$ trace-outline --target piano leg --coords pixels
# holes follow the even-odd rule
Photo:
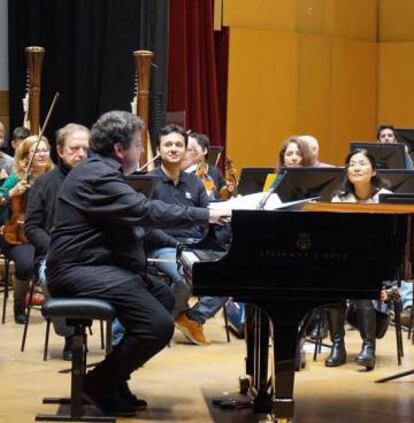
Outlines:
[[[255,313],[255,342],[254,367],[255,369],[252,390],[255,390],[254,405],[254,412],[260,414],[266,414],[271,413],[272,405],[271,396],[269,392],[268,379],[269,342],[270,330],[269,318],[262,309],[256,308]]]
[[[299,322],[289,324],[278,323],[277,320],[272,319],[274,328],[273,343],[274,375],[273,382],[274,396],[272,402],[272,412],[276,418],[292,419],[294,412],[294,402],[293,397],[295,366],[295,362],[298,340],[298,330]]]

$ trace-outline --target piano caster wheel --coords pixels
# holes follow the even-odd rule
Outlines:
[[[248,392],[250,387],[251,382],[249,376],[240,376],[239,379],[239,390],[240,394],[245,395],[247,395]]]
[[[273,415],[272,414],[268,414],[264,416],[263,416],[259,419],[258,423],[267,423],[271,422],[276,423],[291,423],[292,421],[291,419],[287,418],[277,418]]]

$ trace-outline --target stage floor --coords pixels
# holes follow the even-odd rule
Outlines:
[[[259,419],[247,410],[223,411],[211,406],[212,399],[226,392],[238,392],[238,377],[243,374],[244,341],[232,338],[230,343],[226,342],[222,316],[218,316],[206,324],[205,331],[213,343],[205,347],[190,345],[181,334],[176,332],[171,345],[133,375],[130,384],[131,390],[149,402],[148,411],[138,413],[136,418],[120,419],[116,421],[143,422],[201,422],[240,423],[255,422]],[[397,366],[394,328],[391,328],[377,346],[377,368],[372,372],[364,372],[352,361],[360,347],[360,337],[356,331],[347,331],[346,338],[348,357],[347,365],[329,370],[323,363],[326,353],[321,354],[315,364],[309,352],[307,368],[296,375],[295,390],[296,405],[295,423],[346,422],[395,422],[406,423],[414,421],[414,376],[383,384],[372,383],[378,378],[414,367],[414,346],[404,338],[405,356],[401,367]],[[5,325],[0,325],[0,423],[17,423],[33,422],[36,413],[55,413],[56,405],[42,405],[42,398],[46,396],[66,396],[69,392],[69,375],[57,374],[58,370],[65,368],[69,365],[60,359],[62,340],[53,333],[51,335],[48,361],[42,361],[43,344],[46,325],[38,312],[34,312],[29,331],[25,353],[19,352],[23,327],[14,323],[11,315],[12,303],[9,299],[7,321]],[[103,355],[99,345],[99,326],[95,325],[93,335],[90,339],[89,362],[99,361]]]

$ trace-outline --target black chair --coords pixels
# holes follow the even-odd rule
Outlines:
[[[82,421],[105,422],[116,422],[115,418],[111,416],[105,416],[98,413],[94,415],[85,412],[83,397],[83,378],[85,374],[87,353],[87,337],[86,328],[92,326],[92,320],[108,321],[112,321],[115,313],[113,308],[108,302],[96,299],[84,298],[54,298],[46,301],[42,308],[42,313],[45,318],[49,320],[54,317],[65,317],[68,325],[74,326],[75,332],[72,353],[71,390],[71,394],[70,398],[44,398],[42,403],[49,404],[69,404],[69,413],[52,415],[42,414],[36,415],[36,421]],[[107,345],[111,345],[111,333],[107,330]]]
[[[5,256],[1,256],[4,261],[4,266],[5,272],[4,270],[3,291],[3,297],[2,316],[2,324],[5,324],[5,320],[7,304],[10,288],[10,262],[11,260]]]
[[[31,313],[32,309],[39,309],[39,306],[33,302],[34,297],[36,292],[42,292],[42,288],[40,283],[38,279],[31,279],[29,287],[28,298],[26,310],[26,321],[24,327],[20,351],[24,352],[26,344],[28,330],[30,322]],[[47,362],[48,353],[48,349],[50,334],[50,328],[51,322],[50,318],[46,318],[46,327],[45,340],[43,352],[43,360]],[[101,347],[101,349],[105,349],[104,329],[103,325],[103,321],[100,321]],[[107,322],[107,326],[111,326],[111,322]],[[110,330],[110,327],[107,327],[107,330]],[[92,333],[90,328],[90,334]]]

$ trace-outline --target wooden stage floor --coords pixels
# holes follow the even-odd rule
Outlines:
[[[218,316],[206,324],[206,333],[213,342],[210,346],[204,347],[189,345],[180,333],[175,333],[172,344],[134,375],[130,383],[131,390],[149,402],[149,409],[132,419],[118,419],[119,422],[201,422],[240,423],[255,422],[259,419],[248,410],[232,411],[221,411],[211,406],[211,400],[225,392],[238,392],[238,378],[243,372],[244,342],[233,338],[229,344],[225,340],[222,317]],[[396,361],[394,329],[390,329],[383,340],[378,343],[377,366],[374,372],[361,372],[353,359],[359,351],[360,341],[359,334],[354,331],[347,332],[348,363],[340,368],[329,369],[324,367],[323,362],[326,353],[321,355],[316,363],[312,362],[309,352],[307,369],[296,374],[295,392],[296,404],[295,423],[337,422],[380,423],[385,422],[406,423],[414,421],[414,376],[409,377],[385,384],[373,384],[375,379],[414,367],[414,346],[404,339],[405,355],[402,366],[398,367]],[[9,300],[7,323],[0,326],[0,423],[21,423],[32,422],[36,413],[54,413],[57,406],[41,404],[43,396],[66,396],[69,391],[69,375],[58,374],[57,371],[68,366],[60,358],[62,342],[53,332],[50,343],[50,359],[44,363],[42,359],[45,325],[39,313],[35,312],[31,323],[25,353],[19,352],[23,327],[14,323],[11,314],[12,304]],[[96,325],[94,334],[90,339],[89,362],[97,361],[103,356],[99,346],[99,331]]]

